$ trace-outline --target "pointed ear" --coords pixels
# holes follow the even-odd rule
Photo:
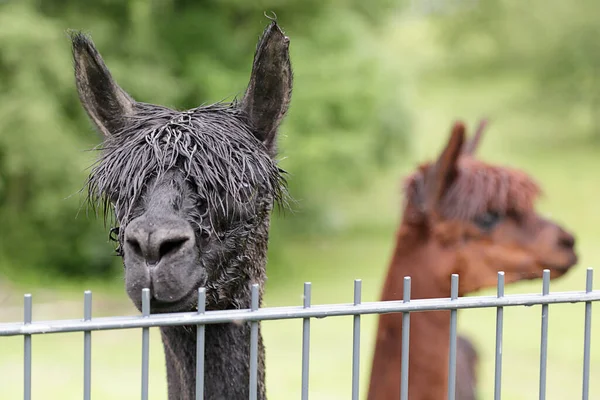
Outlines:
[[[289,38],[287,38],[274,20],[265,30],[256,48],[250,81],[242,101],[241,106],[249,120],[258,139],[262,141],[270,152],[274,152],[277,130],[288,109],[291,97],[292,83],[292,73],[289,55]]]
[[[135,102],[125,91],[121,89],[113,79],[103,60],[90,38],[79,32],[69,32],[71,37],[76,84],[80,100],[85,110],[100,132],[106,137],[113,135],[123,128],[126,122],[126,117],[132,115]]]
[[[432,212],[436,211],[444,194],[456,179],[458,176],[458,162],[464,142],[465,132],[465,125],[461,122],[456,122],[453,127],[450,138],[445,148],[434,165],[429,169],[427,179],[427,199],[426,206],[428,211]]]
[[[476,151],[482,135],[488,123],[488,119],[485,118],[480,121],[474,136],[465,144],[463,151],[464,155],[473,155],[475,151]]]

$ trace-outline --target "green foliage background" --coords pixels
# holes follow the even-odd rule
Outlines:
[[[245,89],[257,40],[269,20],[262,13],[273,10],[290,39],[295,81],[291,110],[281,131],[280,144],[284,168],[290,172],[290,190],[297,203],[274,222],[275,242],[334,228],[329,216],[342,192],[361,184],[403,148],[408,118],[395,90],[399,82],[386,59],[390,57],[378,39],[383,26],[378,22],[390,9],[392,2],[382,1],[375,6],[360,2],[276,1],[114,1],[32,1],[10,2],[0,5],[0,222],[2,230],[0,269],[53,273],[71,276],[108,276],[120,265],[113,253],[100,219],[90,214],[79,191],[96,154],[87,151],[100,141],[79,105],[73,79],[69,41],[65,32],[69,27],[90,33],[118,83],[137,99],[182,109],[233,98]]]
[[[453,78],[467,81],[475,76],[484,76],[488,79],[497,79],[502,76],[515,75],[526,77],[528,85],[526,95],[512,104],[513,112],[526,107],[542,115],[553,125],[558,125],[583,139],[600,140],[600,79],[598,75],[600,68],[600,25],[597,20],[600,13],[600,3],[593,0],[579,0],[572,2],[557,0],[534,0],[525,2],[510,0],[476,1],[464,0],[472,7],[464,7],[452,15],[439,15],[433,22],[436,26],[437,38],[443,48]]]
[[[280,258],[285,243],[317,234],[323,236],[347,229],[349,217],[340,216],[340,207],[401,158],[411,156],[409,136],[417,110],[405,102],[412,87],[407,75],[445,85],[444,80],[469,85],[476,79],[494,82],[516,78],[522,87],[519,96],[512,96],[503,106],[502,113],[518,113],[527,108],[541,126],[530,134],[548,142],[564,141],[566,136],[545,136],[544,131],[561,130],[585,144],[600,139],[598,119],[600,50],[597,39],[600,29],[595,19],[600,7],[594,0],[578,0],[576,7],[558,0],[522,2],[507,0],[425,0],[364,2],[356,0],[322,2],[315,0],[213,0],[191,1],[159,0],[44,1],[25,0],[0,2],[0,261],[0,271],[10,275],[43,272],[72,276],[113,276],[121,262],[113,255],[102,220],[89,211],[79,193],[96,153],[92,150],[100,141],[79,104],[74,86],[67,29],[80,29],[91,34],[117,81],[137,99],[182,109],[233,98],[245,90],[257,39],[268,21],[263,12],[275,12],[292,42],[291,53],[295,76],[292,106],[279,135],[283,168],[289,171],[290,191],[297,201],[290,210],[276,214],[271,235],[271,261]],[[407,25],[421,19],[435,38],[407,38],[400,47],[393,33],[397,24]],[[405,54],[424,54],[430,62],[412,62]]]

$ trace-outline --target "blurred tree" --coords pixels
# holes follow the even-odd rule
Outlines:
[[[335,208],[336,193],[361,184],[403,148],[407,120],[398,93],[399,77],[388,67],[388,53],[377,40],[393,2],[386,0],[367,6],[362,1],[332,2],[289,0],[246,1],[242,0],[198,1],[146,0],[84,2],[72,0],[25,1],[0,5],[0,154],[0,223],[3,227],[0,248],[4,266],[26,265],[74,275],[110,274],[118,264],[111,255],[106,232],[96,218],[88,215],[77,192],[84,182],[86,169],[93,161],[95,152],[84,152],[99,141],[78,102],[73,82],[69,43],[64,32],[67,28],[89,31],[118,82],[137,100],[188,109],[201,104],[231,99],[245,90],[257,39],[267,22],[262,12],[274,11],[292,42],[291,49],[295,78],[291,111],[282,129],[281,148],[284,168],[290,172],[290,191],[299,203],[291,206],[297,213],[288,213],[275,224],[278,240],[328,227],[328,213]]]
[[[524,2],[507,0],[465,1],[471,5],[457,12],[439,17],[439,38],[444,45],[449,61],[457,75],[468,79],[477,74],[502,74],[511,73],[526,74],[530,80],[533,98],[526,105],[564,121],[570,115],[569,122],[578,121],[582,130],[592,133],[596,139],[600,139],[600,82],[598,76],[600,69],[600,42],[596,41],[600,34],[600,25],[597,20],[600,10],[600,2],[593,0],[579,0],[575,2],[566,2],[559,0],[535,0]]]
[[[106,235],[99,229],[94,229],[95,221],[76,217],[81,202],[77,192],[84,176],[80,171],[92,160],[81,151],[93,143],[85,139],[80,126],[75,126],[73,119],[76,104],[71,93],[72,81],[66,72],[73,67],[65,51],[65,37],[58,23],[37,13],[25,4],[13,5],[0,11],[0,224],[3,233],[0,243],[3,265],[35,267],[42,269],[60,269],[66,275],[92,275],[106,273],[111,265],[110,248],[106,244]]]

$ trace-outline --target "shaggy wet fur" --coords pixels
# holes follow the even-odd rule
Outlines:
[[[117,220],[124,227],[137,216],[135,206],[148,188],[149,182],[158,181],[165,172],[175,169],[184,174],[186,182],[193,185],[192,201],[200,206],[187,216],[198,235],[210,235],[230,222],[241,221],[258,212],[256,199],[262,197],[272,198],[277,204],[285,206],[287,198],[286,184],[284,173],[264,150],[263,144],[258,141],[251,131],[245,117],[236,104],[217,104],[180,112],[154,105],[138,103],[130,124],[106,140],[100,148],[102,156],[93,169],[87,183],[89,201],[103,209],[105,216],[111,215],[110,210],[113,206]],[[247,231],[255,226],[236,226],[238,230]],[[122,243],[124,230],[119,230],[118,241]],[[210,226],[201,223],[208,218]]]
[[[533,212],[536,200],[541,193],[539,186],[531,177],[519,170],[488,164],[464,154],[459,161],[458,166],[457,178],[444,194],[439,208],[440,216],[446,219],[469,221],[487,211],[492,210],[502,215],[509,215],[524,216]],[[426,218],[425,201],[425,182],[427,174],[432,170],[433,166],[430,162],[419,167],[418,171],[406,179],[404,190],[407,203],[404,216],[407,222],[417,223],[421,222]]]

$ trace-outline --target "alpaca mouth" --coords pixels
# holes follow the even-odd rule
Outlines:
[[[578,258],[576,254],[573,254],[571,258],[568,263],[564,264],[551,264],[547,263],[542,265],[546,268],[550,270],[550,274],[552,279],[564,276],[571,269],[577,264]]]
[[[160,313],[167,313],[182,312],[193,311],[195,302],[188,298],[186,298],[173,302],[166,302],[153,299],[150,302],[151,313],[155,314]]]
[[[192,290],[183,296],[173,301],[169,301],[159,300],[154,297],[154,293],[151,293],[150,305],[151,313],[160,313],[183,312],[193,311],[197,310],[197,297],[193,295],[196,294],[197,290],[198,289],[194,288]]]
[[[574,264],[570,264],[572,265],[564,266],[558,266],[550,267],[551,277],[559,277],[564,275],[572,268]]]

